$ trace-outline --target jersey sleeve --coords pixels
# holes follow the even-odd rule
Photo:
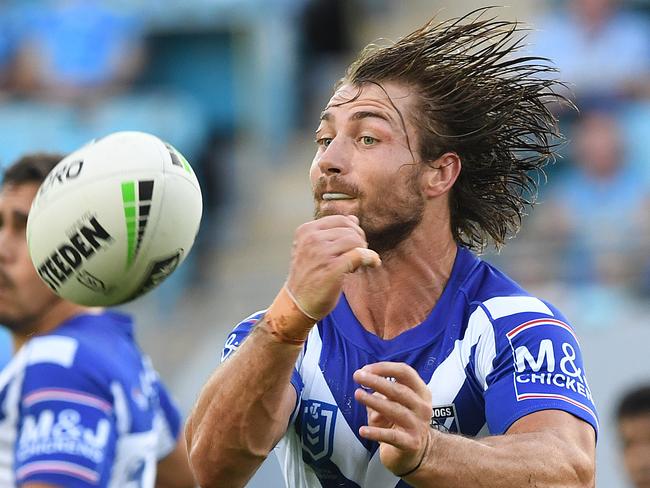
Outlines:
[[[160,460],[170,454],[175,448],[178,441],[182,426],[182,421],[180,412],[164,384],[156,373],[156,380],[154,384],[158,399],[158,404],[154,422],[156,423],[155,428],[159,434],[158,438],[157,459]]]
[[[530,312],[517,313],[502,317],[490,317],[494,327],[494,359],[491,365],[492,371],[486,376],[484,397],[487,423],[491,434],[502,434],[519,418],[537,411],[554,409],[568,412],[590,424],[598,433],[598,419],[591,392],[588,384],[579,343],[574,331],[560,313],[548,306],[548,313]]]
[[[32,364],[26,368],[20,406],[20,418],[15,446],[15,475],[18,486],[27,482],[41,482],[69,488],[80,488],[105,486],[109,477],[115,451],[116,433],[111,393],[102,390],[99,384],[81,370],[60,364],[48,362]]]
[[[233,330],[226,340],[221,356],[221,362],[227,360],[240,346],[248,336],[256,325],[264,316],[265,311],[261,311],[253,314],[238,324]],[[291,383],[297,394],[297,405],[303,389],[303,381],[297,367],[294,367],[291,378]],[[299,363],[302,358],[302,352],[298,361]]]

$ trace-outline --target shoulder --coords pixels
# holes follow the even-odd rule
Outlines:
[[[463,285],[462,290],[466,297],[469,309],[468,325],[481,324],[485,327],[493,328],[495,333],[508,332],[513,328],[532,320],[545,318],[566,322],[564,316],[552,305],[546,301],[531,294],[508,276],[489,263],[481,260]]]
[[[35,338],[26,345],[22,394],[25,399],[45,395],[50,399],[82,401],[87,393],[100,398],[109,398],[108,381],[103,380],[104,375],[98,372],[104,369],[92,361],[91,356],[84,348],[83,342],[73,337],[60,335],[53,335]]]
[[[72,367],[78,354],[80,342],[77,338],[66,335],[50,335],[31,339],[25,346],[25,358],[27,366],[51,364],[59,366],[67,369]]]
[[[73,318],[50,334],[33,338],[25,346],[25,386],[33,383],[37,384],[74,381],[84,384],[106,387],[111,381],[119,376],[123,368],[133,366],[128,355],[124,354],[123,346],[129,343],[130,328],[126,331],[123,327],[130,327],[130,319],[122,314],[104,313],[95,315],[86,315]]]

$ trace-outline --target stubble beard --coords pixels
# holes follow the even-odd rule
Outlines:
[[[418,192],[417,177],[412,177],[408,184],[405,194],[399,195],[392,192],[378,197],[369,203],[366,194],[358,193],[359,209],[354,213],[359,219],[359,225],[364,231],[369,248],[375,251],[384,259],[389,256],[409,237],[422,221],[424,212],[424,200]],[[330,211],[320,211],[316,200],[314,216],[317,220],[327,215],[334,215],[338,212]]]

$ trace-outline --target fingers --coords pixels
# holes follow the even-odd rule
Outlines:
[[[357,247],[345,253],[337,259],[337,266],[341,272],[351,273],[362,267],[369,267],[373,268],[381,265],[381,260],[379,256],[375,251],[361,247]]]
[[[367,406],[368,425],[378,427],[389,427],[393,424],[389,420],[385,418],[375,410]],[[379,396],[383,398],[387,398],[379,393],[375,392],[374,394]]]
[[[409,430],[417,428],[421,420],[415,416],[411,410],[404,405],[375,393],[372,394],[360,388],[355,391],[355,399],[364,405],[368,408],[373,410],[379,416],[405,429]],[[388,427],[385,423],[382,427]]]
[[[359,434],[366,439],[389,444],[403,450],[409,450],[413,449],[413,440],[411,435],[405,431],[389,428],[366,426],[362,426],[359,430]]]
[[[403,392],[399,385],[404,386],[413,391],[419,396],[423,398],[430,398],[430,391],[415,369],[405,363],[395,362],[378,362],[367,365],[355,372],[354,377],[356,381],[377,391],[380,391],[387,396],[391,396],[382,389],[387,388],[392,392]],[[366,381],[373,381],[376,386],[367,385]],[[394,382],[385,381],[386,378],[394,378]]]
[[[365,240],[365,233],[359,225],[359,219],[353,215],[329,215],[307,223],[300,227],[309,227],[318,230],[323,230],[335,228],[351,228],[361,236]]]
[[[323,250],[332,256],[336,257],[354,248],[359,247],[367,248],[367,243],[364,238],[357,233],[353,228],[332,228],[330,229],[320,231],[318,235],[319,242],[324,248]]]

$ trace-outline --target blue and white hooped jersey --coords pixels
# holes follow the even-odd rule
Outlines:
[[[131,318],[113,311],[99,314],[79,315],[67,321],[49,334],[36,337],[27,342],[0,374],[0,487],[17,486],[27,482],[42,482],[70,488],[104,487],[117,488],[141,488],[154,487],[157,461],[173,450],[181,425],[180,416],[147,357],[143,356],[133,339]]]
[[[359,427],[367,423],[366,409],[353,398],[357,385],[352,378],[354,371],[367,364],[383,361],[403,362],[412,366],[430,388],[433,400],[431,426],[442,431],[472,436],[503,434],[518,419],[533,412],[550,409],[567,411],[598,429],[597,416],[586,377],[578,340],[563,316],[551,305],[531,296],[506,276],[460,246],[452,273],[441,298],[424,322],[390,340],[384,340],[365,330],[355,317],[344,295],[334,310],[314,327],[298,360],[291,381],[298,394],[298,401],[288,431],[276,448],[288,487],[348,487],[389,488],[410,486],[386,469],[379,460],[378,443],[361,438],[358,433]],[[222,361],[240,345],[264,313],[260,312],[240,323],[228,338],[222,356]]]

